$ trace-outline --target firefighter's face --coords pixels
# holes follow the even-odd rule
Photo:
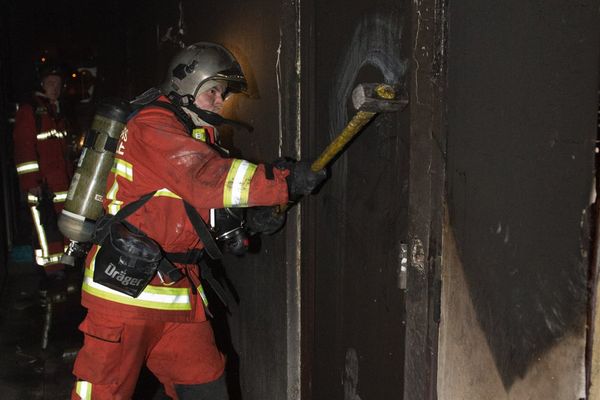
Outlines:
[[[222,110],[224,101],[224,95],[226,90],[226,86],[220,83],[211,88],[197,95],[195,99],[194,103],[198,108],[209,111],[213,112],[218,113]]]
[[[43,89],[46,95],[51,101],[56,101],[60,95],[62,86],[62,80],[60,76],[54,75],[49,75],[43,79],[42,84]]]

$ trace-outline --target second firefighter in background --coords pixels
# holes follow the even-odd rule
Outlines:
[[[64,266],[59,262],[64,250],[65,240],[56,225],[56,215],[62,210],[73,171],[67,129],[67,121],[63,114],[59,100],[63,86],[63,74],[59,67],[48,65],[41,68],[41,90],[34,93],[29,101],[21,103],[16,114],[14,132],[14,157],[21,191],[30,208],[35,233],[34,256],[35,262],[45,270],[47,275],[60,276]]]

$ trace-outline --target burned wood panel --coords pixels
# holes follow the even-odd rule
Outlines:
[[[596,135],[596,100],[598,64],[598,2],[519,2],[485,3],[468,1],[450,4],[448,119],[448,154],[450,221],[477,318],[484,332],[498,371],[507,390],[559,341],[571,332],[581,336],[585,325],[586,282],[589,244],[588,207],[592,183],[594,139]]]
[[[314,199],[313,217],[305,228],[307,239],[313,242],[314,265],[302,265],[312,269],[311,280],[304,285],[314,285],[312,309],[314,342],[311,377],[312,399],[385,399],[402,398],[404,347],[404,301],[400,271],[403,242],[407,239],[408,157],[408,113],[379,115],[351,144],[332,166],[330,179]],[[314,86],[311,99],[315,113],[310,129],[311,143],[310,154],[316,154],[339,133],[354,113],[348,102],[352,89],[360,82],[398,82],[405,84],[407,64],[407,22],[405,4],[394,1],[380,2],[376,5],[335,1],[315,3],[313,19],[307,23],[313,31],[314,40],[311,44],[313,71],[311,81]]]

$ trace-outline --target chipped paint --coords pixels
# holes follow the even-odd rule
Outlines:
[[[423,244],[421,240],[417,238],[412,240],[411,253],[411,266],[415,268],[419,273],[424,273],[425,269],[425,253]]]

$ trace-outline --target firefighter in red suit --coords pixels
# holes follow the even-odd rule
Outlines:
[[[67,122],[61,112],[59,99],[63,85],[61,72],[59,68],[51,66],[42,67],[41,78],[41,92],[36,92],[30,102],[21,103],[16,115],[14,134],[14,150],[15,162],[23,197],[27,199],[31,212],[38,243],[34,248],[35,261],[50,275],[57,276],[56,272],[65,269],[60,260],[64,250],[65,240],[56,227],[56,216],[63,208],[73,169],[70,159],[67,132]]]
[[[158,89],[151,90],[133,101],[147,104],[131,117],[122,133],[116,150],[114,167],[108,179],[105,209],[110,216],[149,193],[152,197],[127,218],[127,222],[158,243],[166,254],[188,254],[193,250],[205,247],[185,208],[184,200],[208,223],[213,209],[279,205],[287,203],[289,199],[308,194],[326,177],[324,171],[313,173],[306,162],[286,163],[278,168],[223,156],[214,145],[219,132],[206,120],[219,114],[227,95],[244,90],[246,82],[238,63],[229,51],[220,45],[202,42],[189,46],[176,55],[169,68],[166,82]],[[224,376],[225,359],[216,347],[212,329],[207,317],[207,303],[198,265],[193,263],[174,263],[185,278],[171,282],[158,273],[136,298],[108,287],[95,281],[95,271],[106,266],[99,260],[105,244],[94,246],[87,257],[81,303],[89,310],[80,328],[84,335],[84,344],[75,361],[74,374],[78,379],[72,394],[72,399],[129,399],[133,394],[141,367],[145,364],[163,384],[167,395],[178,400],[198,399],[217,400],[228,399]],[[273,207],[248,208],[257,211],[254,218],[263,231],[275,231],[283,222],[283,217],[273,217]]]

